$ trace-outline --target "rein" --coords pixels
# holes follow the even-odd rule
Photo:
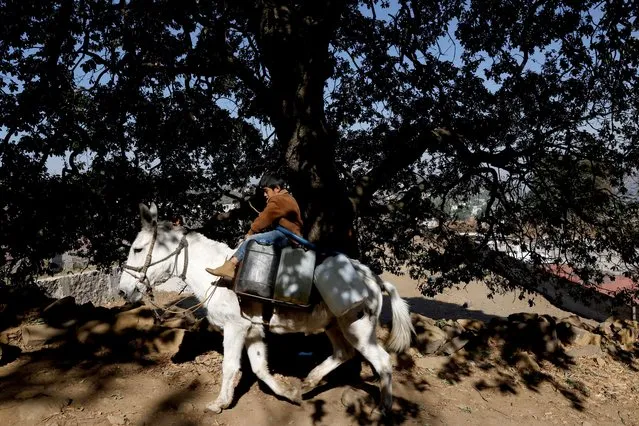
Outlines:
[[[170,309],[177,305],[181,302],[192,296],[183,297],[177,301],[173,303],[168,307],[163,307],[155,304],[151,298],[147,301],[155,308],[164,311],[164,313],[168,313],[176,315],[181,315],[185,316],[196,311],[200,308],[207,304],[214,294],[218,288],[219,280],[205,293],[205,296],[203,300],[195,305],[186,309],[180,310],[181,311]],[[164,314],[157,318],[161,321],[165,320],[164,319]],[[202,320],[200,319],[198,322]]]

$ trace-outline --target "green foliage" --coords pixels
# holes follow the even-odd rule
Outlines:
[[[636,9],[625,1],[443,1],[439,2],[329,1],[220,2],[194,1],[1,0],[0,9],[4,24],[0,31],[0,123],[2,127],[0,191],[3,207],[0,246],[16,259],[28,258],[36,268],[39,260],[74,246],[82,236],[90,237],[93,260],[106,265],[123,257],[122,241],[135,233],[137,202],[158,201],[161,212],[180,214],[205,224],[209,235],[229,241],[240,235],[252,211],[244,207],[240,214],[218,215],[220,197],[230,188],[242,188],[268,168],[285,172],[304,211],[307,235],[315,241],[354,252],[354,237],[362,258],[380,269],[397,271],[402,267],[426,284],[432,270],[442,273],[428,284],[429,292],[493,273],[508,277],[507,285],[523,285],[504,270],[487,243],[506,240],[530,247],[541,242],[559,249],[561,261],[570,263],[587,281],[596,282],[604,272],[593,253],[609,256],[632,275],[637,269],[637,201],[626,193],[625,184],[636,171],[639,154],[636,92],[639,60]],[[478,240],[459,237],[453,224],[466,210],[451,211],[450,204],[468,202],[485,193],[489,199],[477,222]],[[61,175],[50,175],[45,164],[54,156],[67,159]],[[436,219],[440,226],[427,230],[424,221]]]

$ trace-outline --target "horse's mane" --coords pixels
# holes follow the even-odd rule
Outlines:
[[[192,229],[184,226],[180,226],[183,235],[187,235],[191,237],[194,242],[198,242],[206,244],[213,246],[222,250],[229,250],[233,248],[224,242],[212,239],[205,235],[198,229]],[[169,222],[169,225],[173,228],[168,228],[175,230],[175,226]]]
[[[228,250],[233,248],[225,242],[216,240],[210,237],[210,232],[206,232],[211,230],[205,227],[197,228],[192,228],[182,225],[174,225],[170,220],[162,220],[157,222],[158,231],[169,232],[178,231],[183,235],[187,235],[194,239],[194,241],[211,245],[222,250]]]

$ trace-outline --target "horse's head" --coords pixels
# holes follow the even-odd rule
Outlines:
[[[181,227],[175,227],[169,222],[158,222],[158,214],[156,205],[152,202],[150,208],[140,203],[141,229],[131,246],[130,251],[119,282],[119,292],[128,302],[138,302],[145,292],[150,292],[153,286],[165,281],[170,277],[175,268],[175,256],[178,256],[185,243],[184,232]]]

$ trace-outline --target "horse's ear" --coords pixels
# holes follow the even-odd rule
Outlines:
[[[142,229],[147,229],[152,227],[153,218],[151,210],[145,205],[145,204],[141,203],[139,205],[141,221]]]
[[[152,221],[154,225],[157,224],[158,214],[158,210],[156,205],[153,201],[150,206],[150,213],[152,217]]]

